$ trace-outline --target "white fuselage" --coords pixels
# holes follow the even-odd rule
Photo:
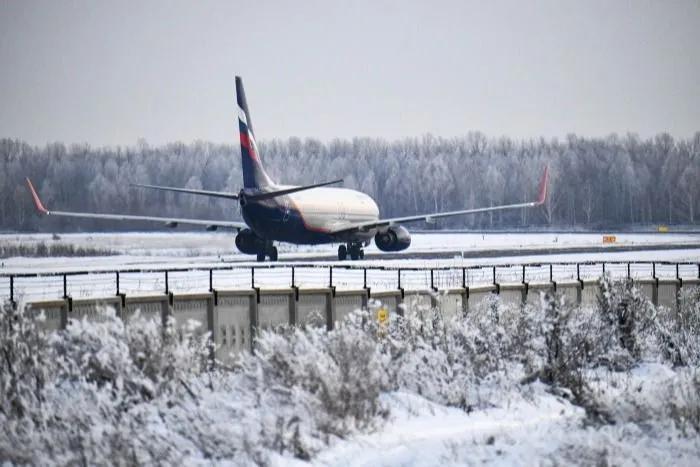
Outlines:
[[[338,228],[353,223],[367,221],[376,221],[379,217],[379,209],[375,201],[365,193],[345,188],[337,188],[321,187],[291,194],[289,197],[293,205],[292,208],[297,210],[307,228],[320,231]]]

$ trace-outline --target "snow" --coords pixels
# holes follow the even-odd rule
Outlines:
[[[419,396],[402,392],[385,395],[384,398],[393,415],[389,424],[380,433],[362,436],[321,453],[317,458],[317,463],[337,466],[444,465],[457,461],[463,462],[468,460],[492,464],[497,461],[511,465],[527,462],[556,448],[556,444],[551,437],[553,433],[580,422],[584,410],[572,406],[555,397],[542,392],[528,400],[511,400],[508,406],[489,409],[468,414],[462,410],[443,406],[430,402]],[[471,452],[467,458],[456,451],[468,444]]]
[[[96,233],[62,234],[59,239],[54,240],[51,234],[0,234],[0,245],[33,245],[42,243],[111,250],[125,256],[118,264],[126,266],[132,262],[166,264],[175,262],[186,263],[193,261],[236,261],[251,262],[251,256],[240,254],[234,244],[235,234],[223,232],[126,232],[122,233]],[[409,252],[432,253],[450,251],[487,251],[524,248],[545,248],[549,249],[579,247],[603,246],[601,234],[556,234],[538,233],[534,234],[514,233],[510,234],[442,233],[413,233]],[[689,234],[631,234],[616,234],[616,245],[652,247],[662,245],[687,246],[695,248],[698,244],[698,236]],[[280,259],[291,258],[316,258],[320,256],[335,255],[336,247],[332,245],[306,246],[301,245],[279,244]],[[37,259],[29,262],[41,267],[53,262]],[[381,253],[373,243],[364,250],[369,253]],[[75,268],[81,264],[81,258],[75,258],[70,261]],[[5,261],[6,266],[13,265],[12,261]]]
[[[62,424],[29,429],[0,409],[0,452],[16,456],[29,455],[34,464],[73,463],[84,455],[88,464],[113,456],[138,456],[139,462],[191,465],[251,465],[257,462],[280,467],[323,466],[554,465],[656,465],[695,466],[700,458],[700,404],[697,348],[686,367],[673,367],[664,357],[654,326],[631,327],[644,349],[631,368],[618,372],[591,362],[577,368],[600,412],[609,414],[611,422],[596,422],[573,395],[573,387],[526,378],[546,361],[550,349],[543,338],[554,329],[547,322],[548,303],[543,295],[540,307],[521,309],[497,300],[462,317],[445,317],[437,310],[407,307],[405,321],[392,314],[388,337],[378,339],[366,312],[360,312],[334,331],[316,328],[261,332],[256,355],[243,354],[233,371],[201,372],[201,356],[207,352],[204,341],[187,322],[184,338],[161,341],[160,321],[129,321],[125,326],[108,310],[101,322],[72,321],[66,332],[54,335],[50,342],[54,352],[43,353],[31,333],[17,334],[24,327],[6,326],[13,320],[0,320],[0,327],[18,356],[37,355],[36,359],[18,358],[23,383],[35,384],[34,371],[48,376],[43,404],[31,405],[31,389],[19,392],[36,419]],[[616,328],[597,326],[606,323],[594,310],[564,308],[555,316],[569,316],[571,325],[559,327],[562,353],[576,348],[576,326],[586,325],[593,361],[610,350],[596,345],[613,345],[619,352]],[[691,421],[687,431],[669,408],[675,407]],[[88,379],[94,374],[114,382],[103,388]],[[456,404],[452,396],[461,393],[467,402]],[[611,289],[608,299],[616,298],[624,289]],[[10,373],[0,366],[0,382]],[[687,311],[697,313],[698,302]],[[372,314],[381,304],[372,302]]]
[[[176,293],[209,291],[209,268],[229,268],[214,271],[212,284],[215,289],[247,288],[252,286],[251,268],[255,268],[255,285],[268,288],[290,287],[293,265],[295,285],[302,287],[327,286],[330,282],[329,266],[333,266],[333,284],[338,288],[361,288],[366,285],[375,290],[397,289],[398,272],[390,270],[368,270],[366,284],[364,271],[356,268],[413,268],[418,270],[402,272],[401,285],[405,290],[430,288],[429,268],[452,268],[447,271],[435,271],[432,284],[439,288],[461,287],[462,283],[462,268],[471,268],[466,273],[467,285],[516,282],[522,281],[522,267],[499,267],[495,279],[491,267],[478,268],[477,266],[530,264],[545,264],[539,268],[527,268],[527,282],[547,282],[550,277],[549,263],[570,263],[570,266],[553,266],[552,279],[560,281],[581,278],[596,279],[602,272],[602,264],[582,266],[577,274],[574,263],[627,261],[644,262],[679,262],[700,263],[700,249],[654,250],[660,245],[697,245],[696,236],[681,234],[617,234],[617,244],[639,246],[641,251],[475,258],[456,257],[440,259],[388,259],[347,262],[321,261],[316,258],[334,253],[334,246],[300,247],[289,245],[280,245],[282,261],[273,265],[256,263],[247,255],[233,254],[233,235],[224,233],[196,233],[158,232],[154,233],[118,233],[64,234],[57,241],[47,234],[0,235],[0,242],[9,245],[17,244],[32,245],[44,242],[112,250],[121,254],[107,257],[34,258],[15,257],[0,260],[0,296],[9,295],[9,274],[43,274],[82,271],[92,273],[67,276],[67,293],[75,298],[114,296],[117,291],[116,273],[97,274],[102,271],[183,269],[168,274],[168,289]],[[489,251],[519,248],[550,248],[600,246],[602,241],[600,234],[510,234],[420,233],[414,235],[409,252],[429,254],[442,251]],[[63,276],[45,276],[32,278],[15,278],[15,293],[31,300],[55,299],[63,296]],[[131,295],[144,295],[166,292],[166,280],[163,272],[121,272],[119,279],[119,292]],[[651,263],[631,267],[630,274],[635,277],[652,278]],[[679,276],[685,278],[698,278],[700,273],[696,264],[680,267]],[[657,265],[656,277],[676,278],[674,265]],[[620,276],[628,274],[626,265],[608,265],[606,269]],[[306,259],[313,264],[284,262],[285,258]]]
[[[505,405],[469,413],[459,409],[441,406],[414,394],[398,392],[382,396],[393,414],[389,423],[378,433],[362,435],[321,452],[314,460],[314,465],[353,466],[432,466],[455,465],[585,465],[596,464],[595,459],[580,458],[575,451],[579,450],[590,455],[607,451],[611,459],[610,465],[697,465],[700,440],[686,442],[666,436],[656,438],[631,424],[594,429],[584,425],[585,414],[582,408],[574,406],[565,399],[550,393],[544,385],[536,383],[523,394],[513,393]],[[657,364],[643,364],[626,376],[627,380],[650,387],[661,387],[676,375],[669,367]],[[632,386],[609,384],[600,389],[611,390],[615,395]],[[276,465],[309,465],[279,458]],[[652,401],[661,396],[651,391],[648,395]]]

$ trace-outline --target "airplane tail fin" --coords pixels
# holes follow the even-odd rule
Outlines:
[[[258,152],[249,111],[245,94],[242,80],[240,76],[235,76],[238,110],[238,116],[240,140],[244,188],[259,188],[274,185],[274,183],[267,174],[262,165]]]

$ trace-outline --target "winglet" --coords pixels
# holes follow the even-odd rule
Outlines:
[[[548,166],[546,166],[544,172],[542,180],[540,185],[539,192],[539,198],[535,205],[536,206],[540,206],[544,204],[546,200],[547,191],[548,177]]]
[[[43,205],[32,183],[28,177],[25,178],[36,208],[41,214],[49,214],[49,212]]]

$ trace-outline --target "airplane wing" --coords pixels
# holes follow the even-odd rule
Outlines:
[[[539,189],[539,196],[537,201],[514,204],[487,207],[435,213],[383,219],[379,219],[375,221],[352,223],[339,226],[331,229],[330,233],[334,234],[355,231],[367,231],[371,229],[385,227],[394,226],[403,223],[422,221],[430,223],[435,219],[463,215],[522,208],[537,207],[545,203],[547,191],[548,173],[548,169],[546,166]]]
[[[242,222],[180,218],[145,216],[118,214],[111,214],[91,213],[77,212],[55,211],[46,209],[40,199],[30,179],[27,177],[26,182],[31,194],[35,207],[39,213],[45,215],[82,218],[105,219],[127,221],[143,221],[162,222],[169,227],[175,227],[180,224],[189,225],[205,226],[207,230],[228,229],[233,229],[240,230],[248,227]]]

